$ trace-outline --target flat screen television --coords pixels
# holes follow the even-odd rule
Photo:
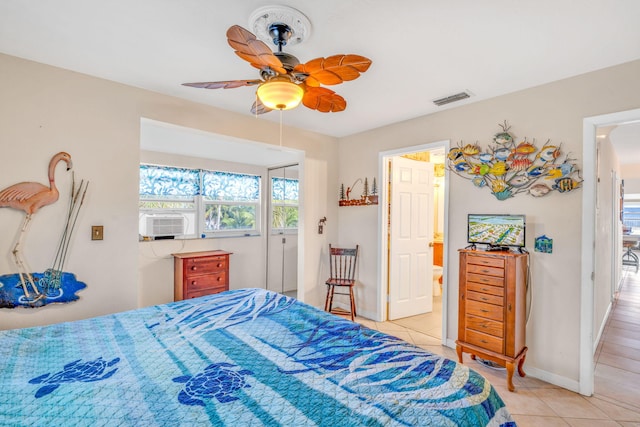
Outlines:
[[[525,232],[526,226],[525,215],[491,214],[468,214],[468,243],[473,245],[480,244],[487,244],[490,248],[497,247],[509,247],[521,248],[525,246]]]

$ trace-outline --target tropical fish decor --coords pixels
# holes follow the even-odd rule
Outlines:
[[[459,143],[456,147],[451,148],[447,157],[448,168],[457,175],[470,181],[478,188],[486,187],[499,200],[505,200],[518,194],[525,193],[535,197],[541,197],[553,191],[564,193],[580,188],[582,181],[575,159],[570,158],[569,154],[563,155],[560,144],[552,144],[550,139],[540,148],[536,147],[535,140],[517,139],[510,131],[510,126],[506,122],[498,125],[503,129],[494,135],[492,142],[485,150],[478,143],[472,144]]]

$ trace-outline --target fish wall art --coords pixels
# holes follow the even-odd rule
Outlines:
[[[554,144],[549,140],[539,148],[535,145],[535,139],[530,142],[525,138],[517,142],[506,121],[498,126],[503,129],[494,135],[492,142],[486,149],[482,149],[477,143],[464,145],[462,142],[449,150],[447,162],[449,170],[461,177],[469,180],[478,188],[487,188],[499,200],[505,200],[518,194],[525,193],[535,197],[541,197],[553,191],[564,193],[580,188],[582,181],[578,167],[570,155],[561,153],[561,144]]]

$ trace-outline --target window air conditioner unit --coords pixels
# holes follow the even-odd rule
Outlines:
[[[146,234],[153,237],[176,236],[185,234],[185,218],[182,216],[150,216],[152,215],[146,217]]]

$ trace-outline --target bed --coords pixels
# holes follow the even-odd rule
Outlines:
[[[83,320],[41,327],[0,331],[0,425],[163,426],[198,425],[261,426],[281,425],[286,426],[394,426],[516,426],[494,388],[480,375],[462,364],[433,354],[401,340],[322,311],[291,298],[261,289],[241,289],[214,295]]]

